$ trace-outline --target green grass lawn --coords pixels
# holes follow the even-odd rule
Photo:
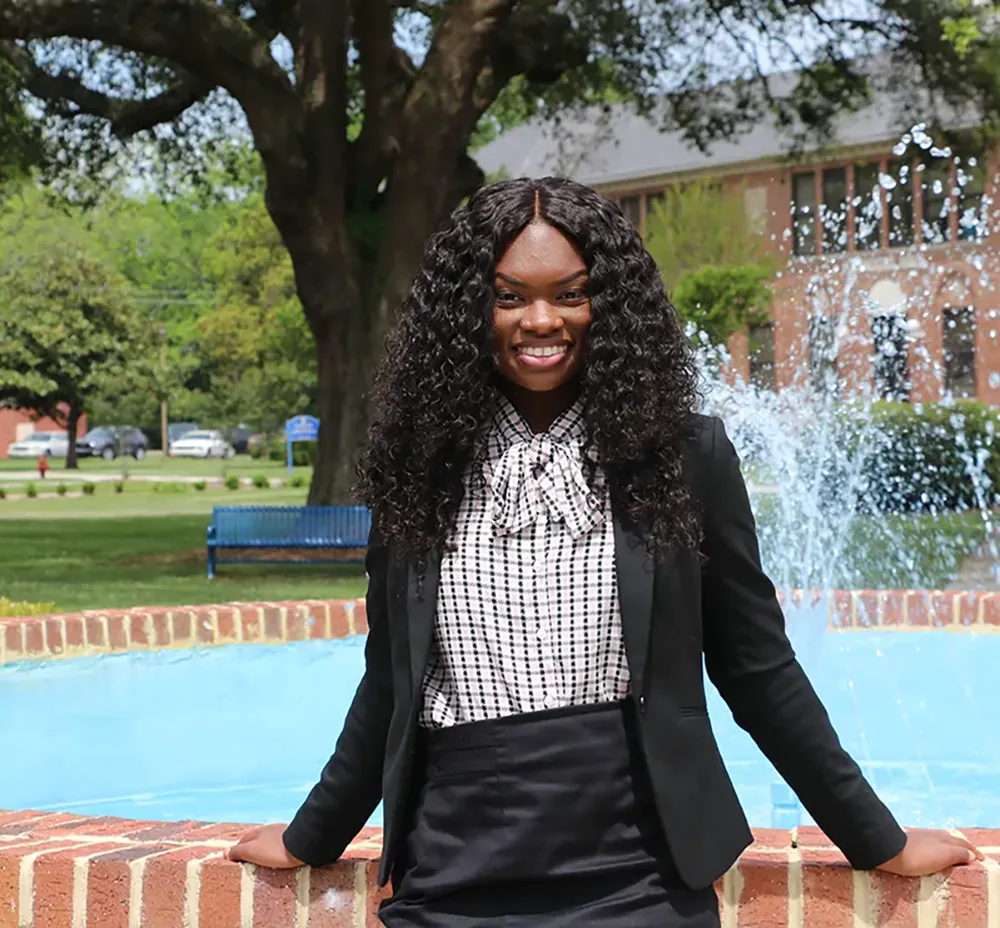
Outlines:
[[[129,474],[156,476],[187,476],[212,478],[231,474],[248,477],[257,474],[265,474],[273,478],[291,476],[284,462],[272,461],[264,459],[255,460],[247,455],[240,455],[228,460],[218,459],[164,458],[161,452],[151,450],[141,462],[129,457],[108,461],[98,458],[80,458],[77,471],[65,471],[63,459],[52,459],[48,479],[55,483],[62,479],[86,478],[87,474],[110,475],[121,475],[124,469]],[[4,472],[34,470],[37,462],[31,459],[0,459],[0,480]],[[295,467],[292,474],[303,476],[308,482],[312,473],[312,467]]]
[[[0,598],[32,602],[54,602],[58,611],[162,605],[186,605],[232,601],[354,597],[363,595],[366,585],[362,566],[343,564],[310,565],[276,564],[220,565],[218,578],[209,582],[205,575],[205,530],[214,505],[303,505],[306,489],[267,489],[245,488],[235,491],[211,487],[199,492],[184,484],[171,484],[156,492],[153,484],[129,483],[122,494],[115,494],[111,485],[99,485],[94,497],[0,500]]]
[[[186,605],[233,601],[356,597],[364,594],[366,583],[361,565],[284,565],[278,564],[220,565],[218,578],[209,582],[205,575],[205,533],[207,514],[117,515],[105,513],[102,518],[20,518],[7,515],[0,523],[0,598],[33,602],[54,602],[58,611],[162,605]]]

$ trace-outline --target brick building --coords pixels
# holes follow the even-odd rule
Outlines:
[[[0,405],[0,458],[6,458],[8,445],[19,440],[36,431],[65,430],[65,425],[57,423],[48,418],[34,419],[27,411],[6,407]],[[78,430],[78,435],[82,437],[86,430],[86,420],[82,417]]]
[[[790,141],[764,122],[747,134],[701,153],[676,134],[660,132],[650,121],[626,112],[578,126],[557,139],[538,125],[519,126],[493,142],[476,155],[485,171],[513,176],[569,175],[615,199],[643,233],[651,203],[673,185],[702,179],[741,191],[745,209],[781,257],[784,270],[774,282],[771,322],[730,340],[733,370],[761,386],[822,385],[844,398],[868,390],[876,396],[929,402],[949,394],[1000,404],[1000,297],[993,281],[1000,281],[1000,223],[994,222],[998,158],[970,147],[949,152],[935,148],[919,131],[903,136],[895,104],[879,95],[869,107],[838,121],[834,144],[790,157]]]

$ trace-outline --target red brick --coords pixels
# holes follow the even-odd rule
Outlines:
[[[871,627],[877,624],[881,615],[881,597],[879,591],[871,590],[861,590],[856,592],[856,627]]]
[[[917,928],[917,914],[916,905],[919,895],[920,881],[876,871],[865,875],[871,887],[872,911],[863,914],[869,915],[875,928]]]
[[[988,848],[1000,848],[1000,829],[968,828],[961,828],[960,833],[970,842],[981,849]]]
[[[212,609],[207,609],[193,610],[193,620],[195,624],[195,633],[196,641],[200,644],[207,645],[215,643],[215,630],[212,618]]]
[[[260,608],[262,613],[264,638],[269,641],[278,642],[282,640],[282,615],[283,611],[282,607],[271,604],[262,604]]]
[[[755,855],[751,852],[742,859],[739,865],[742,883],[738,912],[740,923],[751,925],[770,925],[783,926],[788,924],[788,862],[783,855]]]
[[[1000,626],[1000,599],[995,592],[981,592],[979,596],[981,603],[980,607],[982,614],[982,619],[985,624],[996,626]]]
[[[310,617],[310,611],[307,606],[299,605],[289,606],[287,618],[287,640],[292,641],[299,641],[308,638],[309,628],[308,622]]]
[[[127,618],[129,623],[130,633],[130,639],[132,646],[148,647],[152,644],[151,635],[151,619],[147,613],[132,613]]]
[[[212,928],[241,928],[241,891],[242,869],[245,865],[231,863],[218,856],[204,861],[201,872],[201,889],[199,901],[199,917],[200,925]],[[258,922],[261,927],[272,924],[276,927],[285,925],[294,926],[294,918],[284,922]]]
[[[354,614],[356,634],[366,634],[368,630],[366,603],[364,599],[360,599],[356,601]]]
[[[88,647],[96,649],[103,649],[107,647],[106,633],[104,624],[100,615],[93,614],[85,616],[86,637]]]
[[[350,636],[350,625],[344,603],[340,602],[331,604],[329,627],[329,635],[331,639],[341,639]],[[355,608],[354,614],[356,623],[357,620],[357,609]]]
[[[311,870],[309,874],[309,913],[307,928],[352,928],[356,924],[355,917],[356,906],[358,901],[355,894],[354,864],[340,862],[332,866]]]
[[[141,928],[176,928],[186,923],[185,912],[187,865],[190,860],[203,859],[216,852],[199,846],[180,848],[180,849],[148,860],[144,869],[142,893],[143,902]]]
[[[316,601],[310,604],[310,614],[312,621],[308,628],[308,638],[315,640],[324,640],[330,638],[329,629],[329,623],[330,607],[326,602],[320,601]]]
[[[85,644],[85,639],[84,618],[76,613],[72,615],[68,615],[64,618],[65,636],[65,642],[68,649],[82,649]]]
[[[218,641],[221,643],[238,641],[238,634],[236,616],[236,612],[232,606],[221,606],[216,608]]]
[[[975,592],[970,591],[966,592],[958,592],[954,595],[958,601],[957,612],[957,620],[960,625],[967,626],[974,624],[977,620],[978,597]]]
[[[378,887],[377,882],[378,867],[377,863],[367,863],[366,868],[366,917],[365,922],[366,928],[382,928],[377,915],[381,902],[390,896],[391,892],[389,887]]]
[[[64,626],[61,618],[50,618],[44,620],[45,632],[45,639],[49,653],[56,655],[63,654],[66,648]]]
[[[260,607],[252,604],[247,604],[241,608],[241,614],[243,630],[243,641],[255,642],[261,640],[263,631],[263,626]]]
[[[34,907],[32,928],[72,928],[72,900],[74,876],[74,862],[77,857],[100,853],[107,850],[116,850],[115,845],[95,844],[97,845],[76,846],[43,854],[34,863]]]
[[[907,601],[907,624],[911,626],[923,627],[931,624],[932,616],[929,598],[926,591],[914,590],[908,592]]]
[[[804,826],[797,829],[797,846],[804,851],[816,848],[829,849],[834,847],[832,840],[820,829],[814,826]]]
[[[190,610],[175,610],[171,612],[173,628],[173,644],[190,644],[192,636],[192,618]]]
[[[811,851],[803,855],[802,875],[803,885],[803,924],[811,928],[853,928],[853,872],[840,855],[833,852]]]
[[[42,622],[36,619],[23,621],[25,646],[24,647],[24,653],[26,657],[42,657],[45,653],[45,648]]]
[[[88,869],[86,923],[101,928],[128,928],[131,885],[131,862],[167,849],[162,846],[132,846],[115,851],[90,860]]]
[[[298,871],[286,870],[257,869],[254,880],[253,901],[254,925],[263,928],[295,924]]]
[[[20,623],[10,622],[6,622],[1,625],[4,637],[4,647],[7,660],[14,660],[21,659],[23,655],[23,629]]]
[[[750,849],[751,854],[754,850],[762,848],[775,849],[790,849],[792,846],[792,836],[789,831],[777,829],[754,829],[753,834],[754,840],[754,844]]]
[[[126,650],[128,646],[127,633],[128,620],[126,615],[118,613],[112,613],[107,615],[108,637],[108,645],[110,650]]]
[[[151,615],[153,646],[159,648],[168,647],[172,642],[170,628],[169,617],[167,611],[153,611]]]
[[[929,602],[930,623],[935,626],[951,626],[954,622],[954,601],[955,593],[933,591],[928,594]]]
[[[882,625],[902,625],[907,593],[907,591],[895,590],[889,590],[883,592],[882,619]]]
[[[948,880],[948,891],[942,895],[938,918],[938,928],[988,928],[988,873],[985,867],[979,863],[965,867],[958,867],[950,872]]]

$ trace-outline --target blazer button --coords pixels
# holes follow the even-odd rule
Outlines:
[[[639,706],[640,714],[645,714],[645,697],[642,695],[640,695],[639,700]]]

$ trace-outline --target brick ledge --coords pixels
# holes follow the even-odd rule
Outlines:
[[[381,846],[381,829],[364,829],[338,864],[317,870],[273,871],[225,862],[221,853],[251,826],[187,821],[166,823],[24,811],[0,813],[0,927],[9,928],[64,924],[79,928],[115,928],[119,926],[207,928],[239,925],[243,928],[274,928],[297,925],[318,928],[378,928],[377,907],[388,891],[376,887],[376,868]],[[925,928],[990,928],[1000,920],[1000,830],[967,830],[963,833],[988,855],[987,862],[956,869],[938,877],[908,880],[881,873],[855,873],[818,829],[790,831],[757,830],[755,843],[717,885],[725,925],[734,928],[855,928],[859,926],[918,926]]]

